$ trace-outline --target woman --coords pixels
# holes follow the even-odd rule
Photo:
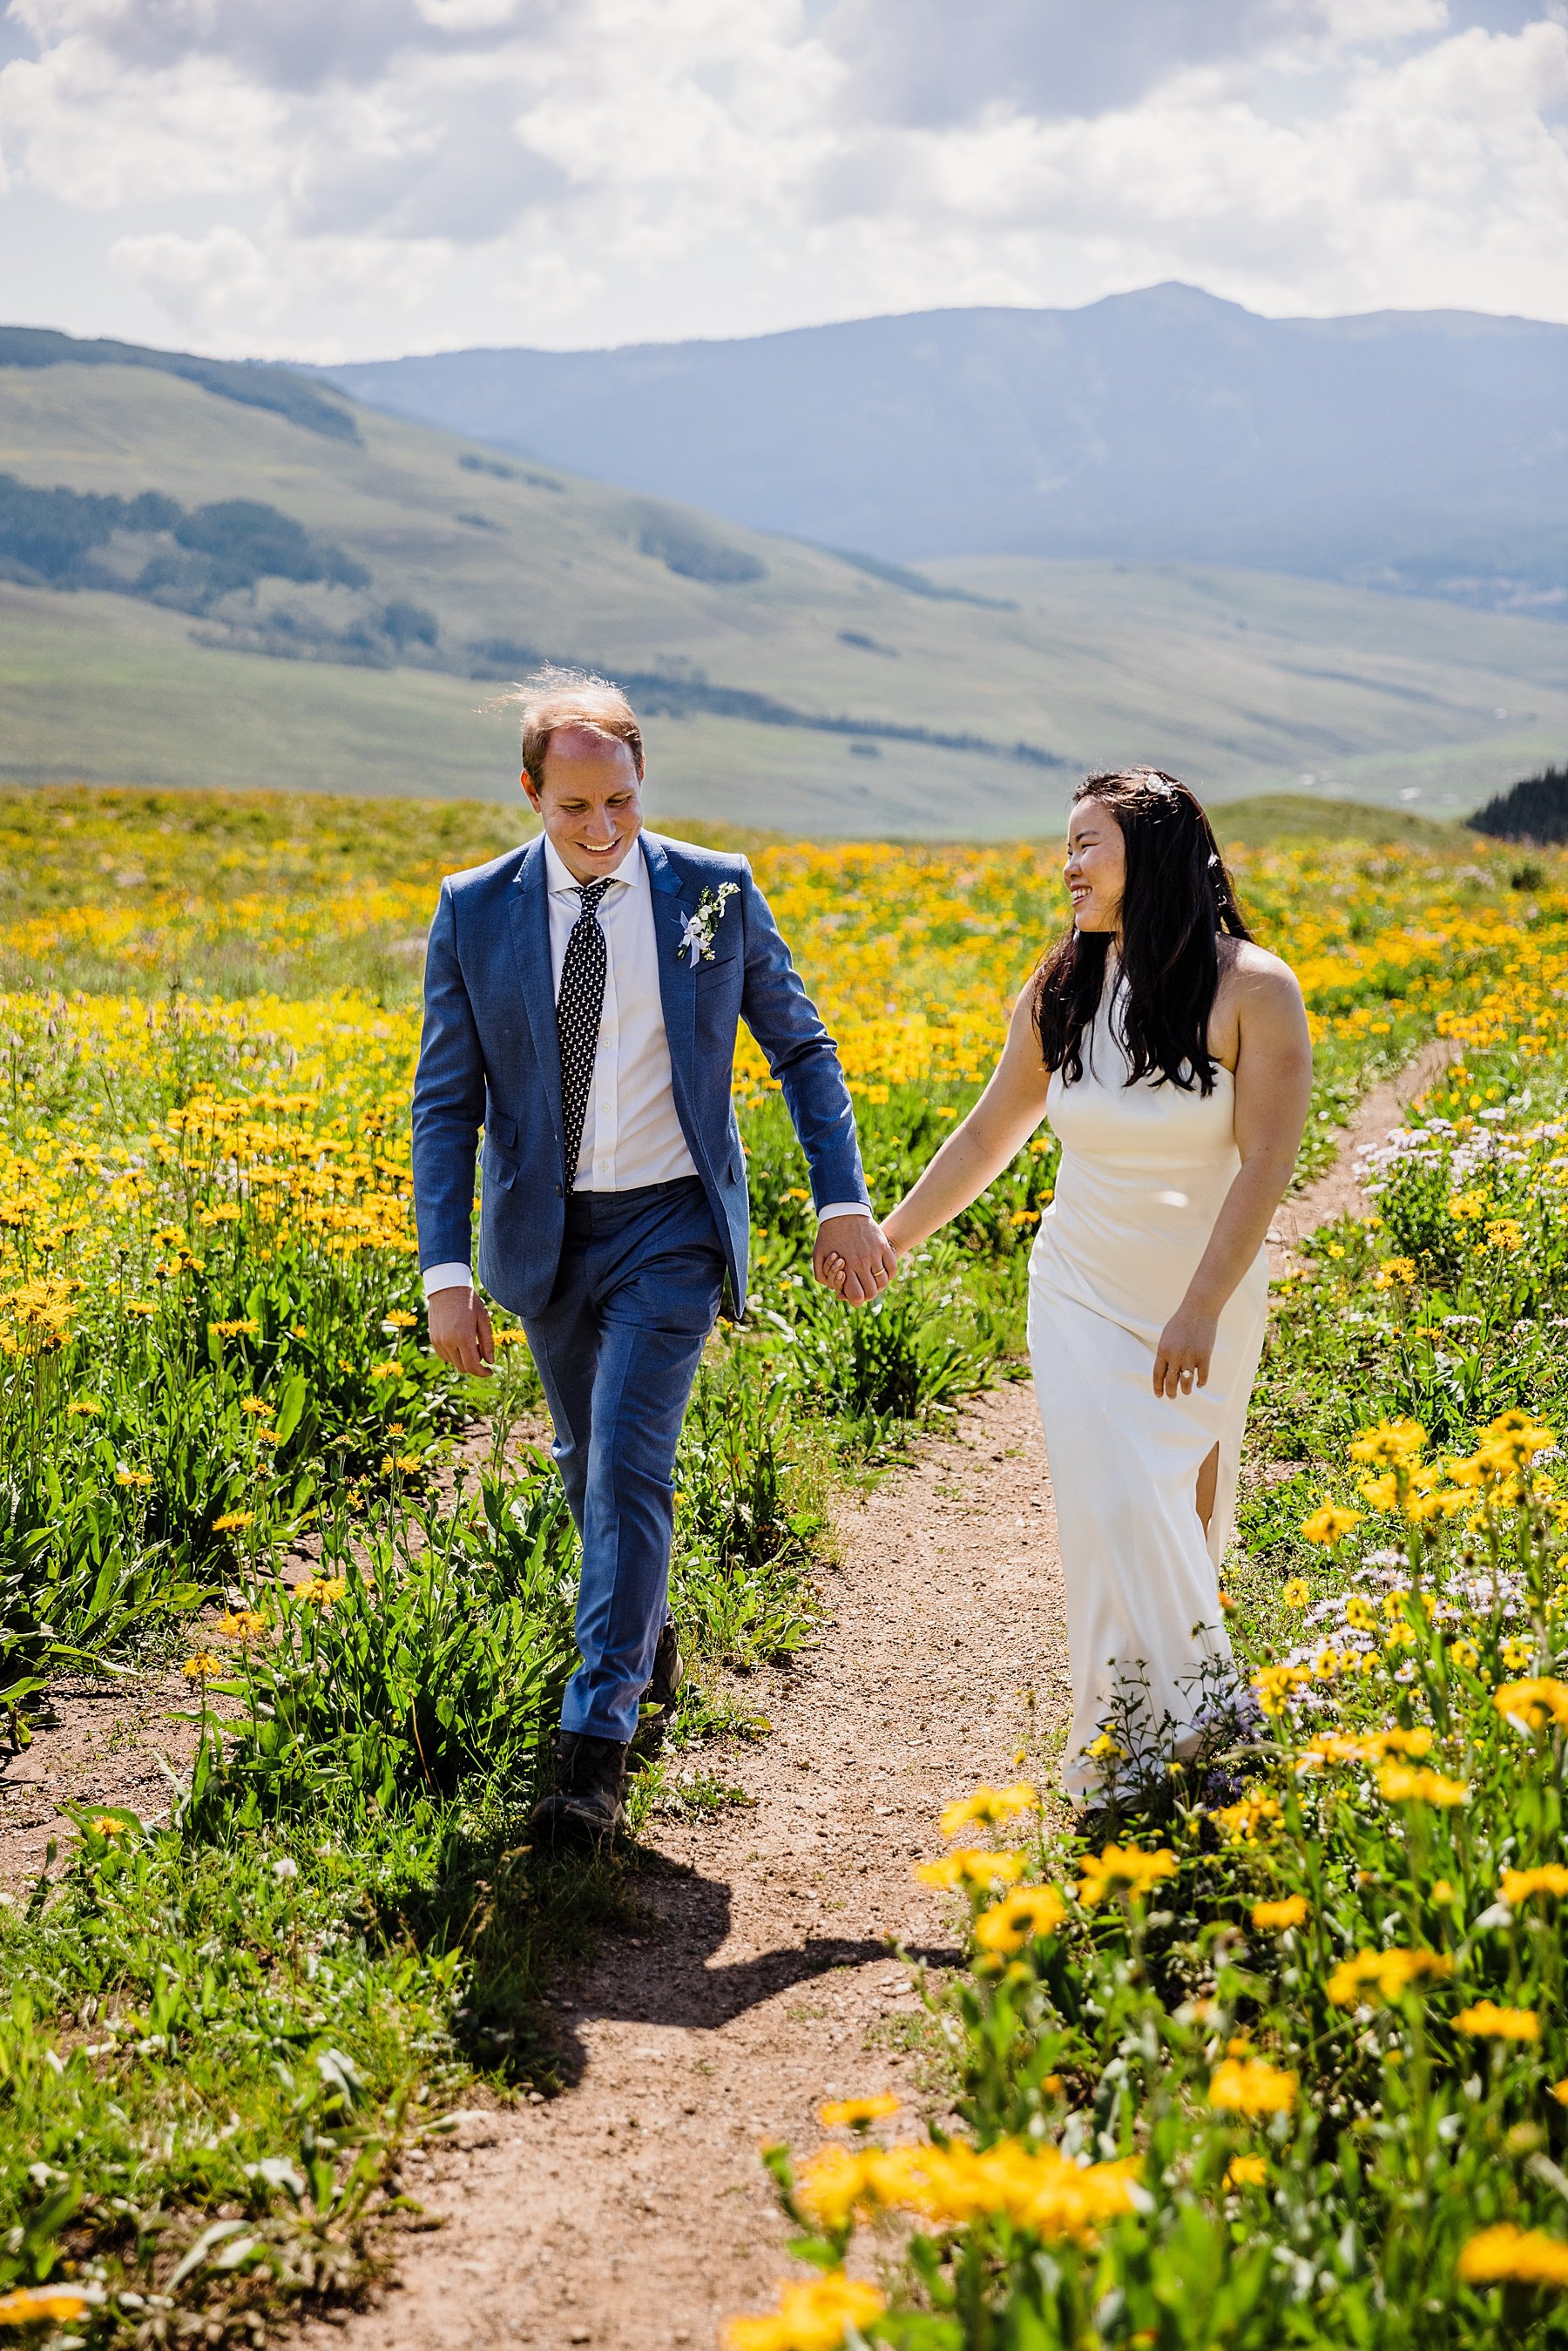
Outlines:
[[[1073,922],[1018,1001],[999,1064],[979,1101],[884,1224],[887,1239],[902,1256],[962,1211],[1008,1164],[1045,1115],[1062,1144],[1055,1198],[1043,1216],[1030,1266],[1029,1345],[1057,1504],[1075,1706],[1063,1776],[1074,1797],[1095,1788],[1118,1690],[1148,1685],[1145,1728],[1189,1755],[1203,1738],[1204,1683],[1232,1678],[1218,1604],[1218,1568],[1233,1520],[1241,1434],[1266,1323],[1268,1226],[1291,1176],[1308,1108],[1312,1053],[1300,987],[1286,965],[1251,942],[1202,805],[1173,777],[1142,768],[1089,777],[1074,795],[1064,871]]]

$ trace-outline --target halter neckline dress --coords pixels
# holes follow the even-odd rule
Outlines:
[[[1121,990],[1113,957],[1097,1016],[1083,1040],[1083,1077],[1068,1085],[1059,1071],[1050,1077],[1046,1114],[1062,1146],[1053,1203],[1043,1214],[1030,1262],[1029,1343],[1055,1501],[1066,1596],[1074,1706],[1063,1775],[1070,1794],[1081,1798],[1114,1779],[1113,1764],[1088,1751],[1106,1727],[1119,1687],[1147,1687],[1143,1729],[1169,1751],[1190,1751],[1201,1735],[1206,1698],[1234,1677],[1218,1599],[1218,1568],[1234,1520],[1241,1438],[1268,1315],[1268,1255],[1260,1252],[1221,1313],[1207,1386],[1173,1399],[1154,1395],[1153,1364],[1161,1332],[1184,1296],[1240,1162],[1234,1134],[1235,1078],[1218,1062],[1210,1095],[1147,1079],[1132,1083],[1118,1014]],[[1200,1466],[1218,1444],[1217,1498],[1207,1540],[1194,1496]]]

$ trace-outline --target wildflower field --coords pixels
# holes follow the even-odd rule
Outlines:
[[[537,2094],[555,2087],[538,1992],[626,1904],[622,1867],[545,1863],[522,1834],[569,1658],[575,1539],[544,1460],[525,1446],[538,1393],[518,1333],[478,1394],[427,1355],[409,1202],[407,1113],[422,934],[440,873],[507,844],[505,810],[305,799],[53,791],[0,797],[0,1710],[18,1747],[81,1677],[178,1672],[193,1758],[157,1819],[82,1812],[73,1839],[0,1912],[0,2323],[58,2322],[91,2344],[250,2337],[292,2299],[331,2296],[362,2275],[405,2148],[479,2077]],[[1547,2341],[1568,2330],[1568,2043],[1559,1979],[1564,1663],[1554,1452],[1568,1299],[1560,1205],[1568,1184],[1568,893],[1559,862],[1466,843],[1242,852],[1237,878],[1256,929],[1301,973],[1320,1053],[1307,1175],[1354,1097],[1436,1033],[1461,1056],[1380,1165],[1377,1218],[1319,1235],[1278,1296],[1228,1598],[1265,1724],[1209,1773],[1153,1776],[1135,1701],[1105,1735],[1124,1750],[1126,1799],[1092,1844],[1050,1830],[1027,1785],[973,1800],[935,1867],[971,1907],[974,1967],[937,2015],[965,2131],[948,2143],[883,2147],[871,2113],[782,2181],[821,2278],[736,2334],[738,2351],[885,2340],[935,2346]],[[747,1318],[715,1336],[678,1462],[675,1605],[696,1664],[672,1738],[636,1779],[632,1817],[726,1801],[704,1750],[716,1732],[760,1736],[734,1673],[816,1638],[812,1560],[829,1542],[834,1482],[875,1473],[921,1420],[1017,1362],[1028,1251],[1053,1177],[1047,1134],[866,1314],[849,1316],[812,1288],[804,1165],[760,1063],[744,1041],[739,1074],[758,1242]],[[888,1205],[973,1098],[1000,1040],[1011,996],[1062,917],[1055,850],[757,844],[757,872],[845,1052],[875,1200]],[[894,2214],[877,2283],[841,2271],[857,2224]]]

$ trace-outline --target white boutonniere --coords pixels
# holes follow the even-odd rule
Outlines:
[[[715,893],[705,889],[695,912],[688,915],[676,954],[688,953],[694,969],[698,961],[712,961],[714,951],[714,935],[728,898],[738,893],[738,885],[727,881]]]

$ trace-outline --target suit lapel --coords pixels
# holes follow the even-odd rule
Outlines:
[[[690,908],[682,903],[682,879],[663,843],[644,831],[641,837],[648,872],[656,938],[662,1008],[678,1102],[690,1102],[694,1072],[695,1041],[695,991],[689,960],[681,959],[679,948]]]
[[[561,1136],[563,1123],[559,1049],[549,943],[546,860],[541,835],[527,850],[512,889],[509,910],[513,948],[537,1061],[558,1137]]]

